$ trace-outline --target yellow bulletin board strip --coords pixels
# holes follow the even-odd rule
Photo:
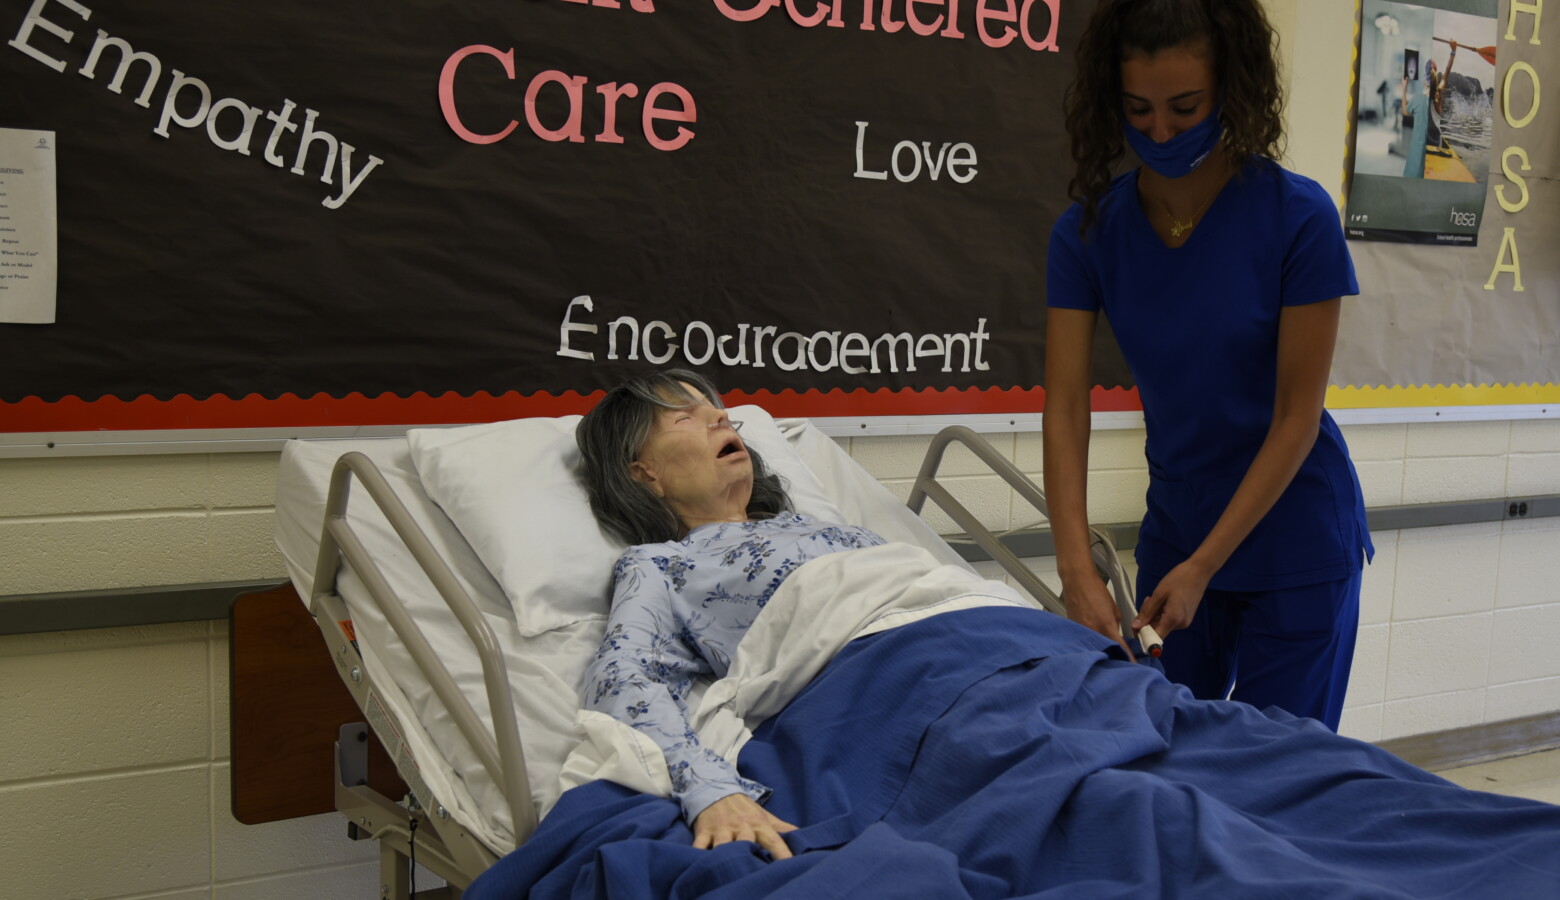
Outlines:
[[[1560,383],[1532,384],[1403,386],[1377,387],[1329,387],[1325,406],[1334,409],[1401,408],[1443,406],[1500,406],[1507,405],[1560,404]]]

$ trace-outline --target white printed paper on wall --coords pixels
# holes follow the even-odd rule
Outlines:
[[[55,322],[57,270],[56,142],[53,131],[0,128],[0,323],[49,324]]]

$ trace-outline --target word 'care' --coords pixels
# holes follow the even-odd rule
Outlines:
[[[548,141],[585,142],[581,116],[586,105],[585,88],[590,82],[586,76],[570,75],[558,70],[544,70],[530,79],[524,94],[523,108],[528,127],[535,136]],[[479,133],[467,126],[460,116],[456,96],[456,75],[463,62],[473,56],[485,56],[497,59],[509,81],[516,80],[514,49],[502,50],[486,45],[472,45],[459,49],[447,59],[441,71],[438,90],[440,106],[447,124],[461,139],[473,144],[491,144],[507,138],[519,125],[513,118],[497,132]],[[659,82],[648,89],[640,106],[641,129],[646,142],[657,150],[674,151],[686,145],[695,135],[691,129],[678,124],[670,137],[660,136],[654,125],[659,121],[694,123],[697,117],[696,105],[691,93],[681,86],[670,82]],[[625,140],[618,132],[619,105],[625,98],[631,100],[639,96],[640,88],[632,83],[606,82],[595,87],[602,112],[602,128],[592,138],[595,142],[621,144]],[[549,84],[561,88],[567,96],[567,114],[563,122],[554,126],[542,122],[536,111],[537,96]],[[659,103],[664,96],[673,106],[663,106]]]
[[[624,107],[637,103],[640,130],[645,142],[658,151],[676,151],[696,137],[697,106],[690,91],[674,82],[658,82],[642,92],[636,83],[613,80],[594,85],[595,98],[586,96],[592,78],[547,68],[528,79],[520,107],[531,135],[552,142],[625,144],[617,124]],[[1060,0],[857,0],[861,12],[856,30],[894,34],[907,30],[911,36],[962,39],[971,31],[983,45],[997,50],[1014,44],[1034,51],[1059,52],[1057,37],[1060,20]],[[438,97],[445,122],[459,138],[473,144],[493,144],[516,132],[520,120],[514,117],[496,131],[477,131],[461,116],[457,80],[463,64],[473,56],[495,59],[509,81],[518,81],[514,48],[502,50],[488,44],[471,44],[448,56],[439,75]],[[782,7],[792,23],[805,28],[846,28],[847,8],[854,0],[712,0],[720,15],[734,22],[753,22]],[[915,180],[924,164],[928,170],[941,169],[942,156],[933,156],[928,146],[902,142],[893,152],[893,168],[900,181]],[[537,111],[537,98],[547,89],[564,91],[567,111],[562,122],[543,122]],[[583,115],[589,103],[600,109],[601,130],[589,136],[583,131]],[[610,10],[623,10],[623,0],[564,0],[571,3]],[[945,146],[951,177],[962,183],[969,179],[951,174],[955,162],[969,145]],[[627,0],[629,9],[644,15],[656,12],[654,0]],[[858,173],[858,177],[886,179],[886,170],[875,173]],[[657,128],[659,122],[677,123],[669,134]],[[910,165],[914,173],[904,176],[904,165]],[[912,155],[900,160],[908,146]]]

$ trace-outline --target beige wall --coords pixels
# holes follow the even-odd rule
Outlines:
[[[1560,655],[1549,649],[1560,636],[1560,517],[1376,533],[1377,556],[1364,577],[1361,627],[1341,731],[1366,740],[1382,740],[1560,710]],[[1344,429],[1369,506],[1389,506],[1555,493],[1560,487],[1560,419],[1509,422],[1460,422],[1348,426]],[[1097,431],[1091,444],[1090,516],[1098,522],[1136,521],[1142,514],[1147,475],[1142,453],[1142,431]],[[966,453],[954,452],[945,465],[956,496],[996,531],[1030,525],[1036,517],[993,476],[977,474],[979,463]],[[923,438],[853,439],[851,454],[900,495],[907,496],[927,440]],[[1039,434],[987,436],[1038,483],[1042,472]],[[947,532],[953,525],[933,512],[927,517]],[[1035,560],[1036,567],[1050,575],[1049,560]]]
[[[252,827],[237,824],[228,812],[226,623],[216,622],[0,637],[0,720],[8,724],[0,764],[0,816],[15,826],[0,847],[7,896],[22,898],[333,898],[377,895],[377,869],[369,846],[348,841],[338,816]],[[1560,626],[1560,518],[1376,534],[1378,557],[1366,574],[1360,635],[1343,732],[1371,741],[1560,710],[1560,655],[1552,651]],[[0,594],[285,577],[269,535],[275,454],[0,461]],[[1378,506],[1552,493],[1560,486],[1560,420],[1351,426],[1345,429],[1370,504]],[[1146,479],[1140,430],[1100,431],[1091,445],[1090,495],[1095,521],[1130,521],[1140,517]],[[1023,527],[1035,519],[1005,486],[956,449],[943,469],[956,495],[994,529]],[[856,438],[841,442],[859,462],[903,497],[918,469],[926,438]],[[1038,481],[1041,473],[1040,437],[1032,434],[991,434],[992,443]],[[939,513],[928,512],[941,531],[954,530]]]
[[[6,871],[4,895],[22,900],[122,897],[219,898],[223,900],[376,897],[377,859],[372,846],[347,840],[344,818],[329,816],[254,827],[240,825],[229,814],[226,622],[199,623],[0,638],[0,714],[6,723],[5,753],[0,753],[0,815],[13,825],[0,847],[0,862]]]
[[[335,815],[255,827],[240,826],[228,815],[226,624],[218,622],[0,637],[0,818],[11,824],[0,850],[7,898],[330,898],[378,896],[377,873],[370,846],[350,842]],[[1367,739],[1390,738],[1560,709],[1560,518],[1377,534],[1378,557],[1366,574],[1363,617],[1343,731]],[[270,534],[275,454],[216,454],[0,461],[0,595],[284,577]],[[1371,506],[1552,493],[1560,489],[1560,420],[1359,426],[1346,429]],[[1307,61],[1291,90],[1291,163],[1335,192],[1340,184],[1352,0],[1268,0],[1288,58]],[[1141,515],[1145,483],[1140,430],[1099,432],[1091,449],[1090,496],[1095,521],[1129,521]],[[1020,527],[1032,521],[1005,488],[955,454],[949,464],[958,494],[993,527]],[[861,464],[903,495],[918,468],[924,438],[855,438],[844,443]],[[1038,479],[1041,464],[1038,434],[991,435],[998,447]]]
[[[281,572],[271,538],[276,453],[0,459],[0,596],[136,586],[171,585],[269,578]]]
[[[229,813],[227,622],[218,621],[0,637],[0,817],[14,824],[0,846],[0,870],[7,872],[0,894],[20,900],[151,897],[262,900],[377,896],[377,856],[371,844],[350,842],[338,815],[253,827],[240,825]],[[276,453],[0,460],[0,595],[285,577],[271,539]]]

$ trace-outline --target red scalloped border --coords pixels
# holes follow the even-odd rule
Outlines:
[[[481,392],[470,395],[417,393],[407,397],[386,393],[371,397],[355,392],[339,398],[323,393],[304,398],[290,393],[273,398],[252,394],[236,399],[221,395],[198,399],[184,393],[164,401],[146,394],[131,400],[105,396],[94,401],[69,396],[53,402],[30,397],[14,403],[0,402],[0,432],[17,433],[72,431],[116,431],[456,424],[584,413],[603,392],[584,394],[568,391],[556,396],[543,391],[527,395],[512,391],[497,395]],[[724,396],[729,404],[757,403],[776,416],[839,417],[1031,413],[1043,411],[1044,388],[886,389],[729,392]],[[1095,388],[1091,394],[1095,411],[1130,411],[1142,409],[1137,389]]]

